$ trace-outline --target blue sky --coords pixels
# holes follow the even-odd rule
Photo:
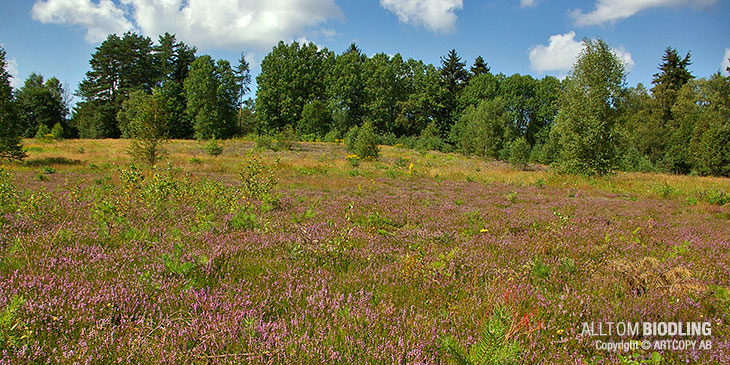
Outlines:
[[[600,37],[607,41],[625,61],[629,70],[628,83],[649,85],[665,48],[670,45],[683,54],[691,50],[693,65],[689,68],[697,77],[706,77],[724,68],[730,53],[730,2],[721,0],[601,0],[579,1],[529,0],[266,0],[18,0],[4,0],[0,17],[0,43],[6,51],[16,87],[32,72],[57,77],[74,91],[88,69],[90,55],[107,34],[132,30],[156,39],[158,35],[167,31],[204,53],[236,62],[241,52],[246,53],[257,75],[261,60],[279,40],[310,41],[339,53],[354,41],[369,55],[380,52],[397,53],[438,65],[439,58],[453,48],[470,64],[478,54],[484,57],[494,73],[565,76],[582,47],[581,39]]]

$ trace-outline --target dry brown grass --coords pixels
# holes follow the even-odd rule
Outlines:
[[[557,174],[545,166],[533,166],[532,171],[517,170],[502,162],[472,157],[466,157],[453,153],[429,152],[422,154],[412,150],[381,146],[381,156],[378,162],[364,162],[357,168],[361,175],[371,178],[382,176],[388,169],[402,172],[407,176],[408,168],[396,166],[396,161],[407,157],[414,165],[415,175],[419,176],[451,180],[468,180],[483,183],[500,183],[518,186],[538,185],[556,188],[596,191],[633,198],[696,199],[707,191],[723,191],[730,194],[730,179],[720,178],[621,172],[601,178]],[[224,148],[222,156],[213,157],[206,154],[203,143],[190,140],[172,140],[166,147],[168,154],[160,165],[170,164],[185,171],[196,173],[220,173],[235,174],[250,153],[255,152],[261,156],[262,161],[271,164],[280,161],[280,172],[286,176],[299,175],[295,169],[324,167],[331,171],[340,171],[341,174],[351,169],[346,159],[347,153],[342,144],[316,142],[310,143],[296,143],[296,150],[279,152],[256,150],[252,141],[237,139],[221,141]],[[50,165],[58,170],[83,172],[91,164],[108,164],[122,166],[129,164],[131,160],[127,152],[129,140],[106,139],[102,140],[66,140],[58,142],[44,143],[33,140],[24,141],[30,160],[61,158],[79,162],[72,164]],[[22,171],[33,172],[39,167],[13,163],[9,167]],[[319,178],[332,178],[331,174]]]
[[[645,257],[637,261],[617,260],[608,265],[605,273],[606,277],[617,280],[628,289],[637,293],[641,294],[650,292],[677,297],[681,297],[691,295],[699,295],[705,292],[707,288],[694,279],[691,271],[682,265],[678,265],[667,269],[656,258],[650,257]]]

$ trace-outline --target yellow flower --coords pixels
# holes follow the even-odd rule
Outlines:
[[[557,334],[560,335],[562,335],[564,332],[564,330],[560,329],[558,331],[557,329]]]
[[[412,175],[413,175],[414,169],[414,164],[411,162],[408,169],[409,171],[409,176]]]
[[[488,231],[488,229],[484,228],[486,229],[482,229],[481,228],[480,233],[487,233]]]

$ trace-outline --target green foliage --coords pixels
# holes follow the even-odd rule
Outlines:
[[[509,337],[509,332],[513,324],[513,320],[508,310],[504,307],[499,307],[495,308],[487,321],[483,326],[481,336],[476,343],[470,346],[468,352],[454,338],[449,336],[442,339],[441,344],[442,348],[452,357],[453,362],[460,365],[493,364],[511,364],[520,362],[520,355],[523,350],[519,342],[515,339]]]
[[[349,129],[344,138],[344,142],[346,150],[350,152],[355,152],[355,142],[357,139],[359,132],[360,128],[358,126],[354,126]]]
[[[440,133],[438,127],[435,122],[430,122],[427,126],[421,133],[416,143],[416,149],[422,151],[426,151],[441,150],[444,143],[440,137]]]
[[[314,100],[304,106],[302,112],[302,116],[297,125],[297,129],[298,133],[303,135],[312,134],[318,137],[324,136],[330,129],[332,125],[332,117],[330,112],[325,103],[319,100]]]
[[[191,117],[193,124],[195,138],[202,140],[213,138],[227,138],[233,135],[236,123],[240,86],[229,62],[224,60],[214,61],[208,54],[197,58],[192,64],[187,77],[184,82],[184,88],[187,101],[187,115]]]
[[[50,134],[50,130],[48,126],[44,124],[40,124],[42,125],[39,125],[36,133],[34,137],[36,140],[43,141],[49,139],[48,136]]]
[[[656,108],[659,115],[660,124],[663,126],[667,125],[673,118],[672,111],[672,107],[675,103],[678,91],[687,83],[695,77],[686,69],[692,64],[689,51],[683,59],[678,54],[677,50],[667,46],[665,53],[662,57],[662,62],[659,66],[660,72],[653,75],[652,83],[654,86],[651,91],[657,103]]]
[[[249,212],[245,209],[241,209],[237,214],[232,217],[229,223],[233,229],[242,230],[250,230],[255,229],[258,225],[257,217],[253,212]]]
[[[290,44],[280,43],[261,61],[261,71],[257,77],[256,114],[260,128],[259,132],[280,130],[286,126],[295,126],[302,118],[302,112],[305,106],[314,100],[325,100],[325,96],[327,73],[334,60],[334,54],[326,49],[319,50],[317,46],[312,43],[300,44],[296,42]]]
[[[21,127],[18,116],[12,88],[10,84],[10,75],[7,70],[8,64],[5,58],[6,54],[4,49],[0,46],[0,159],[17,160],[21,160],[27,155],[22,147],[21,132]]]
[[[367,58],[353,42],[344,53],[336,57],[332,68],[328,75],[328,80],[326,86],[326,91],[328,103],[334,115],[330,117],[333,127],[341,131],[346,131],[353,126],[361,124],[365,115],[366,100],[365,83],[368,76],[364,70]],[[319,118],[327,122],[325,118]]]
[[[82,137],[87,138],[118,138],[121,134],[116,118],[123,103],[132,91],[139,90],[150,93],[157,80],[157,75],[153,53],[153,43],[151,39],[128,31],[121,37],[115,34],[110,34],[106,39],[96,50],[89,61],[91,69],[79,85],[78,92],[83,101],[78,104],[74,117],[76,125]]]
[[[467,109],[451,130],[451,139],[461,153],[468,155],[476,155],[482,157],[486,157],[497,158],[503,147],[503,142],[505,119],[505,111],[503,99],[497,98],[492,100],[485,100],[480,103],[478,108],[471,106]]]
[[[51,135],[53,139],[58,140],[64,139],[63,138],[64,134],[64,130],[61,124],[57,122],[57,123],[53,125],[53,127],[50,132]]]
[[[214,138],[213,138],[207,142],[204,147],[207,154],[211,156],[218,156],[222,154],[223,152],[223,146]]]
[[[625,356],[621,354],[618,354],[619,364],[634,365],[646,364],[659,365],[665,362],[665,358],[662,357],[657,351],[650,353],[649,357],[644,358],[644,355],[640,352],[634,352],[630,355]]]
[[[54,77],[44,81],[43,76],[33,73],[26,79],[24,84],[17,92],[16,100],[18,109],[21,128],[25,137],[33,137],[33,133],[43,124],[48,128],[57,124],[62,125],[66,123],[66,118],[68,114],[68,109],[66,91],[59,80]]]
[[[196,266],[196,261],[183,261],[183,254],[182,249],[179,245],[174,245],[172,255],[168,254],[162,254],[161,258],[164,266],[167,271],[171,274],[175,276],[184,277],[188,277],[192,271]]]
[[[709,175],[730,177],[730,120],[723,121],[714,121],[702,135],[698,144],[696,153],[697,163],[697,171],[703,175]]]
[[[596,41],[585,39],[586,47],[581,53],[566,81],[567,86],[561,102],[561,108],[557,117],[556,124],[549,137],[556,140],[559,146],[559,153],[557,163],[560,170],[566,172],[593,175],[601,175],[610,172],[616,163],[617,155],[616,126],[621,115],[625,96],[625,66],[622,60],[614,53],[609,45],[600,39]]]
[[[296,144],[297,138],[296,132],[292,126],[287,126],[278,133],[276,137],[276,144],[278,150],[292,150]]]
[[[17,211],[19,195],[13,182],[13,178],[11,173],[0,166],[0,216]]]
[[[17,295],[13,295],[10,299],[8,304],[0,313],[0,352],[4,353],[8,352],[11,353],[20,350],[29,340],[32,332],[28,327],[26,323],[19,318],[19,312],[25,302],[24,297]]]
[[[271,203],[278,201],[273,192],[278,183],[278,179],[272,169],[259,161],[259,157],[252,155],[249,161],[240,174],[242,192],[245,197]]]
[[[532,275],[537,279],[544,280],[549,279],[551,274],[550,267],[546,265],[543,261],[541,257],[536,257],[532,262],[530,266]]]
[[[144,162],[150,165],[154,165],[158,161],[166,154],[164,147],[167,142],[167,126],[169,117],[166,100],[164,96],[159,89],[155,89],[152,95],[141,97],[137,108],[134,112],[135,117],[130,122],[129,126],[130,136],[134,139],[130,142],[129,153],[135,160]]]
[[[510,147],[509,149],[510,153],[509,162],[516,168],[522,169],[527,168],[530,157],[531,147],[527,141],[524,137],[520,137],[510,143]]]
[[[278,151],[278,147],[276,143],[275,142],[273,137],[269,135],[261,135],[257,137],[256,136],[255,142],[256,148],[261,149],[267,150]]]
[[[377,160],[379,154],[378,139],[373,126],[367,121],[359,130],[352,146],[354,153],[363,160]]]

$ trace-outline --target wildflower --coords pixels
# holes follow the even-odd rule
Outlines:
[[[482,229],[480,229],[480,233],[487,233],[488,231],[488,229],[484,228]]]
[[[562,335],[564,332],[564,330],[562,329],[558,329],[556,333],[559,335]]]
[[[409,176],[412,176],[414,172],[414,164],[411,162],[408,169],[409,171]]]

